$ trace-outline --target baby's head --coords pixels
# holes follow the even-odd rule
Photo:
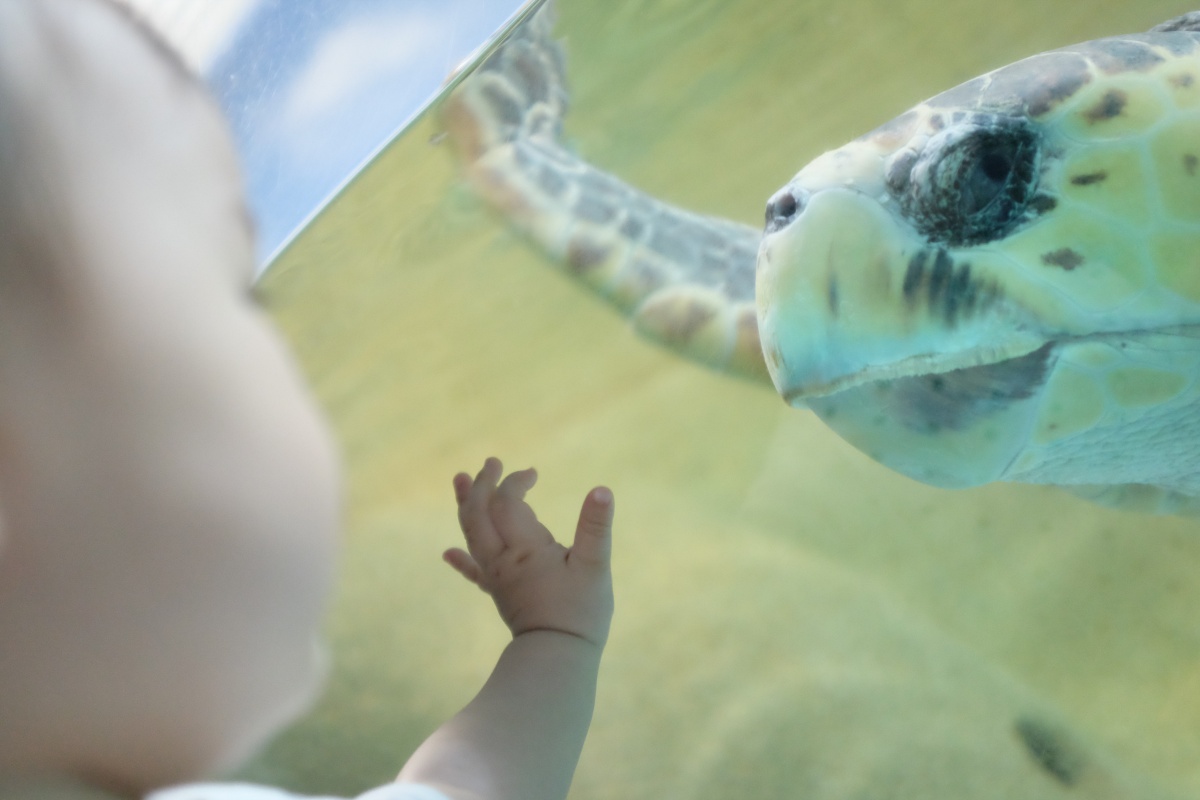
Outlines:
[[[330,583],[338,513],[337,460],[329,434],[281,340],[251,300],[252,234],[230,141],[219,112],[195,80],[123,12],[105,0],[5,0],[0,3],[0,776],[62,773],[130,793],[231,765],[310,701],[320,676],[314,638]]]

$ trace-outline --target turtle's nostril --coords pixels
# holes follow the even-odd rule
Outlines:
[[[804,211],[808,194],[800,190],[785,188],[772,197],[767,205],[765,219],[767,233],[775,232],[787,226]]]

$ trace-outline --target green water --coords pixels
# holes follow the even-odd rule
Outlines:
[[[618,502],[615,560],[617,612],[604,664],[595,720],[571,796],[577,800],[656,798],[931,798],[1150,797],[1200,795],[1200,525],[1105,511],[1046,487],[998,486],[951,493],[916,484],[874,464],[764,388],[706,372],[638,339],[614,313],[559,274],[475,202],[429,118],[392,146],[304,234],[268,275],[264,291],[341,436],[350,471],[342,585],[328,628],[335,669],[324,701],[250,767],[246,775],[308,792],[354,793],[391,778],[419,741],[475,693],[507,638],[489,600],[439,562],[440,551],[457,540],[450,476],[497,453],[512,467],[537,465],[543,477],[531,500],[553,531],[568,531],[584,492],[599,481],[613,486]],[[560,5],[574,92],[568,137],[587,158],[657,195],[695,209],[757,224],[766,198],[810,158],[885,121],[930,94],[1027,54],[1074,41],[1144,28],[1189,9],[1167,2],[719,2],[715,0],[568,2]]]

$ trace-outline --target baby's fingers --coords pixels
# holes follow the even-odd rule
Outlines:
[[[531,468],[511,473],[501,482],[497,490],[498,495],[510,501],[522,501],[527,493],[537,483],[537,474],[535,469]]]
[[[453,479],[453,486],[455,494],[456,503],[460,506],[467,500],[470,490],[473,485],[473,479],[467,473],[458,473]]]
[[[532,509],[524,500],[527,493],[537,483],[537,472],[531,468],[511,473],[501,482],[491,500],[490,511],[492,521],[499,536],[508,547],[527,547],[553,538],[538,521]]]
[[[458,548],[450,548],[443,553],[443,560],[457,571],[465,578],[478,586],[482,575],[482,571],[477,562],[466,552]]]
[[[611,491],[604,487],[598,487],[587,494],[582,506],[570,558],[597,567],[608,567],[611,556],[611,534],[614,511],[614,499]]]
[[[474,556],[486,559],[503,549],[503,544],[493,526],[489,514],[489,503],[502,471],[502,463],[497,459],[489,457],[474,480],[464,474],[457,475],[453,481],[460,525],[470,551]]]

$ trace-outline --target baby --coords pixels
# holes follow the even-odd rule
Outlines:
[[[124,12],[106,0],[2,0],[0,9],[0,798],[135,797],[232,767],[311,703],[323,671],[316,635],[331,583],[339,513],[339,467],[331,437],[282,341],[251,298],[252,237],[231,145],[219,113],[196,80]],[[609,491],[596,488],[585,499],[573,548],[559,546],[522,499],[536,478],[532,470],[503,476],[500,462],[490,459],[474,479],[460,474],[453,482],[468,550],[448,550],[445,560],[491,595],[514,636],[480,695],[418,750],[394,784],[371,791],[371,798],[563,798],[589,723],[598,664],[612,610],[608,551],[613,502]],[[267,788],[208,785],[168,789],[155,799],[279,797]]]

